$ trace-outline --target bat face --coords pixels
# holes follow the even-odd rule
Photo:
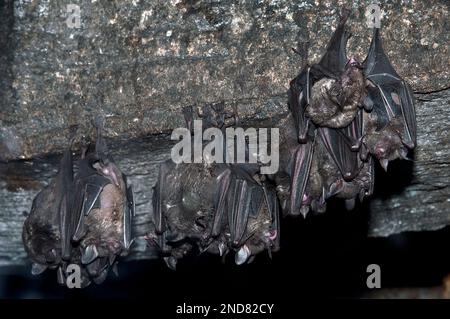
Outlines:
[[[32,273],[37,274],[48,268],[57,269],[57,277],[60,284],[65,285],[67,274],[66,268],[71,264],[80,266],[81,276],[81,286],[85,287],[92,281],[99,283],[106,279],[110,268],[116,265],[116,257],[126,254],[131,244],[131,219],[134,213],[134,208],[131,187],[127,186],[126,178],[114,162],[103,154],[99,154],[98,142],[101,138],[99,134],[97,141],[96,151],[89,151],[80,158],[77,162],[73,164],[71,149],[66,151],[61,161],[58,174],[51,183],[36,196],[30,214],[24,223],[23,240],[25,248],[33,262]]]

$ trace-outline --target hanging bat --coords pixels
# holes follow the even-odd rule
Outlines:
[[[272,185],[264,180],[254,165],[213,163],[209,164],[176,164],[169,160],[161,164],[157,183],[154,188],[153,199],[153,218],[155,230],[147,235],[149,244],[158,246],[168,266],[175,269],[178,259],[195,250],[224,256],[231,251],[235,251],[235,263],[240,264],[251,261],[255,255],[264,250],[270,253],[279,249],[278,199]],[[204,107],[201,114],[205,119],[208,127],[213,126],[224,129],[229,116],[223,114],[224,110],[222,104]],[[191,108],[183,110],[187,127],[191,127],[193,113]]]
[[[414,104],[411,88],[394,70],[382,48],[379,29],[375,29],[368,55],[363,63],[359,63],[355,57],[348,59],[346,55],[346,47],[350,34],[344,27],[351,11],[344,10],[340,21],[327,47],[327,51],[317,64],[307,65],[290,84],[289,97],[289,106],[295,131],[284,130],[291,146],[282,148],[280,157],[288,159],[281,174],[289,176],[289,187],[284,177],[283,189],[289,189],[289,199],[284,195],[283,200],[288,203],[287,213],[295,215],[301,213],[305,215],[310,209],[314,211],[324,211],[326,199],[332,196],[345,198],[347,208],[353,208],[357,196],[361,199],[372,194],[374,179],[373,157],[386,169],[389,161],[398,158],[406,159],[408,151],[416,146],[416,128]]]
[[[24,224],[23,233],[23,240],[26,251],[33,262],[32,269],[32,274],[40,274],[48,268],[57,269],[57,281],[63,286],[66,282],[66,269],[69,264],[75,264],[81,267],[81,287],[89,285],[91,281],[101,284],[106,278],[110,268],[115,268],[117,263],[116,258],[127,254],[132,242],[131,231],[131,224],[134,213],[134,204],[132,188],[127,183],[126,177],[114,162],[108,150],[101,133],[102,127],[97,123],[97,136],[95,148],[89,147],[85,148],[79,160],[74,163],[71,148],[65,151],[60,163],[60,167],[57,176],[34,199],[31,211]]]
[[[229,251],[235,251],[235,264],[242,264],[251,261],[253,256],[265,250],[270,253],[279,249],[278,199],[273,189],[264,182],[257,181],[239,166],[223,164],[214,164],[209,167],[202,164],[175,164],[169,160],[161,164],[157,185],[154,187],[153,204],[153,219],[155,226],[155,231],[147,235],[148,242],[159,247],[166,262],[170,268],[175,268],[177,260],[194,250],[225,256]]]

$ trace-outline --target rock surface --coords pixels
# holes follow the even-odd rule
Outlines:
[[[98,114],[107,117],[108,136],[127,138],[169,131],[182,124],[180,108],[184,106],[224,101],[228,107],[236,106],[243,118],[268,118],[285,110],[288,82],[298,73],[301,59],[290,49],[300,42],[310,42],[310,62],[317,61],[323,52],[343,5],[351,6],[354,12],[348,24],[354,34],[349,44],[348,54],[364,59],[372,31],[367,27],[365,13],[368,3],[349,1],[290,1],[286,0],[258,1],[206,1],[184,0],[158,1],[86,1],[76,1],[80,9],[80,28],[70,28],[66,20],[68,0],[6,0],[1,7],[3,55],[1,69],[6,72],[5,82],[1,85],[0,116],[0,160],[27,159],[43,154],[62,151],[67,141],[67,130],[70,125],[82,124],[81,132],[88,134],[91,129],[90,121]],[[400,74],[411,83],[416,92],[436,91],[450,86],[448,65],[450,61],[449,46],[448,1],[383,1],[381,20],[386,51]]]
[[[371,31],[367,28],[364,13],[368,2],[332,1],[239,1],[164,1],[77,1],[81,10],[81,27],[70,29],[66,23],[65,11],[70,1],[27,0],[7,1],[0,3],[0,73],[0,160],[13,162],[0,165],[0,265],[23,264],[25,257],[20,237],[22,223],[34,197],[55,173],[59,156],[46,157],[50,154],[59,153],[67,146],[68,130],[71,125],[80,124],[80,135],[92,136],[92,119],[100,115],[106,119],[107,134],[118,164],[129,177],[136,190],[138,216],[135,223],[136,235],[142,235],[150,228],[151,188],[155,182],[159,162],[169,157],[170,143],[167,133],[183,124],[180,109],[184,106],[224,101],[227,108],[236,107],[244,120],[272,120],[286,111],[288,82],[299,72],[301,58],[290,50],[300,42],[310,41],[310,62],[318,61],[335,26],[341,5],[352,3],[354,13],[348,23],[354,35],[349,44],[348,53],[363,59],[370,40]],[[434,230],[450,224],[450,140],[446,129],[450,124],[448,109],[450,103],[449,46],[448,1],[384,1],[382,25],[385,49],[396,69],[410,83],[417,94],[418,145],[413,162],[395,162],[387,173],[377,172],[377,194],[370,202],[370,216],[369,236],[385,236],[407,230]],[[152,253],[140,242],[134,249],[134,258],[150,258]]]

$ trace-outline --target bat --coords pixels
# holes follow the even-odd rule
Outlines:
[[[307,211],[324,212],[327,199],[333,196],[345,199],[347,208],[352,209],[357,198],[361,200],[373,193],[374,181],[374,159],[378,160],[383,168],[387,170],[388,162],[397,158],[406,159],[408,152],[416,147],[416,127],[414,101],[411,88],[395,71],[383,50],[379,28],[375,29],[367,57],[362,64],[353,57],[348,59],[346,53],[346,44],[351,35],[346,29],[345,24],[350,14],[350,10],[343,10],[339,23],[328,44],[326,52],[317,64],[306,65],[297,77],[290,82],[288,106],[291,112],[289,122],[293,122],[294,135],[291,128],[280,128],[289,145],[280,150],[282,158],[287,158],[288,165],[284,165],[279,175],[284,175],[283,189],[290,189],[282,194],[283,201],[289,204],[282,205],[285,214],[297,215],[301,213],[306,216]]]
[[[184,256],[195,251],[202,253],[207,252],[224,256],[233,251],[235,252],[235,263],[240,265],[253,260],[254,256],[265,250],[270,254],[279,249],[279,226],[278,199],[272,185],[259,175],[253,165],[216,163],[206,164],[176,164],[169,160],[161,164],[157,182],[153,192],[153,213],[154,231],[150,232],[146,237],[150,245],[158,247],[166,263],[170,268],[175,269],[178,260]],[[205,106],[201,116],[207,116],[207,127],[214,126],[224,129],[226,115],[222,106]],[[187,128],[191,127],[193,112],[189,110],[184,110]]]
[[[85,147],[79,160],[73,161],[71,146],[64,153],[56,176],[34,199],[30,213],[24,223],[23,232],[23,244],[32,262],[32,274],[40,274],[48,268],[57,270],[57,278],[60,285],[65,285],[67,274],[66,269],[69,264],[77,264],[81,270],[81,286],[86,288],[92,281],[98,284],[105,280],[110,269],[117,268],[117,257],[126,255],[132,243],[131,225],[135,210],[132,187],[128,185],[126,177],[120,170],[109,153],[102,132],[102,124],[96,121],[97,135],[95,147]]]
[[[175,164],[170,160],[161,164],[158,180],[154,188],[153,201],[153,218],[155,230],[146,236],[150,244],[159,248],[168,266],[174,269],[178,260],[192,251],[207,252],[224,256],[229,252],[234,251],[236,264],[242,264],[252,260],[252,257],[264,250],[271,252],[278,250],[279,240],[278,200],[275,192],[270,185],[263,182],[257,181],[240,168],[225,164],[215,164],[209,167],[202,164]]]
[[[296,78],[291,81],[288,96],[288,113],[277,123],[280,133],[279,151],[280,169],[275,174],[261,174],[261,163],[244,164],[214,163],[177,164],[170,160],[161,163],[152,198],[152,227],[145,237],[149,246],[156,247],[169,268],[176,269],[178,262],[186,255],[208,253],[224,257],[233,252],[235,263],[239,265],[251,262],[260,252],[267,251],[270,256],[280,248],[280,215],[303,215],[326,212],[327,200],[333,197],[343,199],[348,210],[373,193],[375,180],[375,165],[377,160],[386,171],[390,160],[407,159],[408,154],[417,144],[414,100],[411,88],[396,72],[382,48],[380,30],[375,28],[367,56],[362,63],[346,54],[347,41],[351,35],[345,27],[351,11],[343,10],[340,20],[320,61],[315,64],[306,64]],[[109,153],[101,133],[103,125],[96,121],[97,135],[95,147],[85,147],[78,161],[73,160],[71,147],[64,151],[57,176],[34,199],[31,211],[24,224],[23,240],[26,251],[33,262],[32,274],[40,274],[48,268],[57,270],[58,283],[64,284],[67,274],[66,269],[69,264],[78,264],[81,268],[83,286],[104,281],[110,269],[116,267],[118,257],[127,254],[132,243],[131,225],[135,210],[132,189]],[[204,120],[203,130],[214,127],[224,131],[227,127],[239,125],[239,117],[226,111],[223,102],[195,109],[191,106],[182,110],[191,135],[194,130],[194,113]]]
[[[396,72],[389,61],[382,47],[380,33],[379,29],[375,29],[368,56],[364,62],[364,74],[368,83],[368,93],[367,98],[368,102],[373,108],[372,112],[365,116],[366,134],[363,141],[369,153],[375,156],[380,162],[383,168],[387,170],[388,162],[397,158],[407,159],[407,152],[416,147],[416,120],[414,104],[414,100],[411,87]]]
[[[386,170],[388,161],[398,158],[406,158],[407,152],[416,146],[416,129],[414,103],[411,88],[394,70],[382,48],[379,29],[375,29],[368,55],[362,64],[355,58],[347,58],[346,47],[350,35],[345,26],[350,14],[350,10],[343,10],[339,23],[328,44],[326,52],[318,63],[304,66],[299,75],[291,81],[288,96],[289,111],[277,125],[280,131],[280,169],[276,174],[264,175],[259,172],[258,165],[251,167],[240,164],[215,164],[211,165],[191,164],[176,165],[169,161],[162,164],[153,197],[153,217],[156,230],[148,235],[148,241],[159,247],[169,267],[174,268],[178,260],[195,248],[222,255],[234,249],[236,264],[244,263],[265,247],[270,252],[270,247],[278,248],[277,237],[271,236],[279,233],[279,210],[285,215],[306,215],[310,212],[317,213],[325,212],[328,199],[335,197],[343,199],[348,210],[353,209],[357,201],[373,194],[375,178],[375,163],[377,159]],[[220,107],[201,109],[208,127],[224,128],[226,115],[220,115],[224,108]],[[192,126],[192,110],[184,112],[188,129]]]

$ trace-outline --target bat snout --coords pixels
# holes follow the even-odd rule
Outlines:
[[[361,69],[362,69],[362,65],[361,64],[355,57],[351,57],[348,61],[346,67],[346,68],[351,67],[355,67]]]

